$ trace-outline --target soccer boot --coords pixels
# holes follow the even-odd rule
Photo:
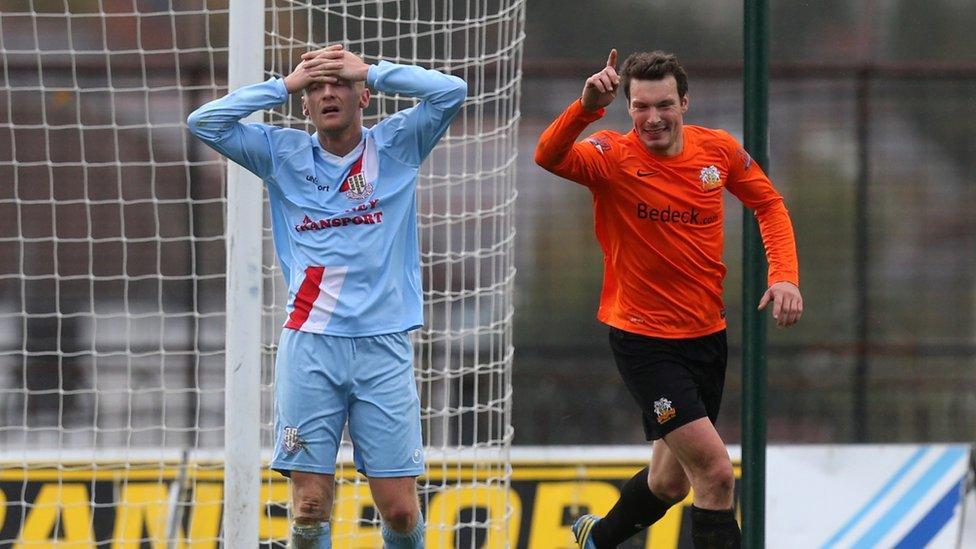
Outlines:
[[[594,526],[599,522],[600,518],[594,515],[588,514],[584,514],[578,518],[572,526],[572,531],[579,549],[596,549],[596,546],[591,537],[591,532]]]

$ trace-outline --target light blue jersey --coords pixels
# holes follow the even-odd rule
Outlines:
[[[361,144],[343,158],[325,151],[314,133],[262,124],[242,124],[239,120],[258,110],[273,108],[286,101],[289,95],[281,78],[241,88],[196,110],[188,117],[189,131],[216,150],[260,177],[268,187],[275,248],[289,291],[286,328],[313,333],[355,337],[402,332],[419,327],[423,320],[415,189],[419,166],[436,144],[460,108],[467,92],[465,81],[436,71],[385,62],[370,66],[366,82],[374,90],[421,98],[417,105],[394,114],[371,128],[363,128]]]

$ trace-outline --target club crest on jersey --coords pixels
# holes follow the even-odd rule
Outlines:
[[[676,411],[672,406],[671,400],[662,397],[653,403],[655,413],[657,417],[657,422],[660,424],[664,424],[676,415]]]
[[[351,200],[362,200],[368,197],[372,194],[374,189],[372,183],[367,181],[364,173],[360,172],[349,176],[339,188],[340,192],[344,192],[347,197]]]
[[[709,191],[721,186],[721,175],[718,169],[713,165],[703,168],[702,167],[699,178],[701,182],[701,187],[703,191]]]

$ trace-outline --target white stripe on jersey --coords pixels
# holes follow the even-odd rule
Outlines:
[[[323,276],[319,286],[319,292],[307,319],[299,329],[303,331],[322,332],[329,322],[337,304],[341,288],[348,269],[344,266],[340,267],[327,266],[324,270]]]

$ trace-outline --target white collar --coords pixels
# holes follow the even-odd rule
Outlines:
[[[312,134],[312,138],[314,139],[318,149],[320,150],[324,159],[331,164],[340,165],[347,163],[349,161],[359,157],[365,147],[366,133],[364,130],[360,141],[355,148],[345,155],[343,156],[339,156],[328,151],[323,147],[317,134]]]

